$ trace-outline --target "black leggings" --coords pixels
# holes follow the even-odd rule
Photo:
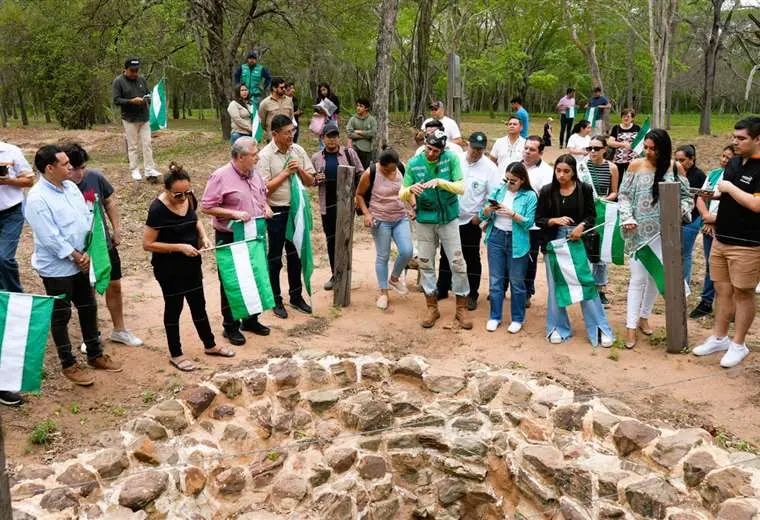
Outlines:
[[[214,348],[216,344],[210,326],[206,310],[201,267],[199,265],[196,271],[185,273],[165,273],[154,270],[155,276],[161,288],[164,299],[164,313],[163,320],[171,357],[177,357],[183,355],[180,337],[180,317],[186,299],[187,301],[196,330],[206,349]]]
[[[574,118],[570,118],[565,114],[560,114],[560,124],[561,128],[560,133],[560,147],[565,147],[569,138],[571,134]]]

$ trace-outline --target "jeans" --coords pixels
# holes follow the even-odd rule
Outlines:
[[[708,234],[703,234],[703,245],[705,260],[705,272],[703,288],[701,295],[701,302],[712,305],[715,298],[715,291],[714,284],[710,276],[709,263],[709,259],[714,237]]]
[[[568,140],[571,134],[574,118],[570,118],[565,114],[560,114],[560,147],[566,146]]]
[[[321,218],[323,229],[325,236],[329,262],[331,269],[331,273],[334,273],[335,265],[335,244],[337,220],[337,204],[328,204],[326,210],[326,214],[322,214]]]
[[[543,235],[541,230],[530,230],[530,239],[529,260],[525,280],[528,299],[535,295],[535,280],[537,273],[538,256]]]
[[[230,144],[234,144],[240,137],[251,137],[251,135],[249,134],[242,133],[232,130],[230,136]]]
[[[595,282],[598,288],[602,288],[608,284],[608,265],[609,264],[602,262],[592,264],[592,271]]]
[[[149,122],[130,122],[122,120],[126,135],[129,164],[130,171],[139,167],[139,152],[138,147],[142,148],[143,161],[145,170],[155,169],[155,165],[152,152],[151,143],[151,132]]]
[[[21,203],[0,212],[0,290],[11,292],[23,292],[20,282],[18,265],[16,259],[16,252],[24,221],[22,209]]]
[[[240,320],[234,320],[232,316],[230,306],[221,279],[221,273],[218,273],[220,281],[220,297],[221,310],[223,318],[223,326],[225,330],[240,328]],[[215,229],[216,245],[227,244],[234,242],[234,236],[232,232],[223,232]],[[243,322],[250,320],[256,323],[258,314],[256,314],[243,320]],[[190,305],[191,313],[194,313],[193,306],[188,296],[188,305]],[[201,338],[204,338],[196,323],[196,328]],[[182,303],[180,300],[180,307],[179,312],[181,312],[181,307]],[[213,348],[213,344],[206,348]],[[205,299],[204,301],[204,314],[205,312]],[[211,336],[212,341],[213,343],[213,336]],[[170,351],[171,349],[171,341],[170,343]]]
[[[467,268],[467,273],[469,288],[469,296],[473,297],[477,299],[480,283],[482,271],[482,265],[480,255],[480,245],[482,234],[482,229],[478,226],[470,222],[459,226],[459,231],[462,250]],[[440,254],[440,260],[438,282],[437,287],[439,295],[447,295],[451,287],[452,276],[448,258],[445,252],[442,247]]]
[[[502,321],[505,290],[505,279],[509,280],[511,299],[510,297],[511,317],[512,322],[524,323],[525,318],[525,307],[527,299],[527,293],[525,281],[525,277],[529,262],[529,254],[515,259],[512,254],[512,232],[507,232],[494,227],[487,241],[487,254],[489,270],[489,292],[490,312],[489,319]]]
[[[393,278],[398,278],[412,257],[413,251],[410,225],[407,217],[394,222],[376,220],[372,230],[376,251],[375,270],[379,288],[383,290],[388,289],[388,266],[390,255],[391,239],[395,243],[398,251],[391,274]]]
[[[183,355],[180,333],[180,318],[185,300],[187,301],[195,328],[206,349],[215,348],[215,342],[207,314],[201,267],[198,266],[197,271],[190,273],[163,273],[154,270],[155,276],[161,288],[164,300],[164,307],[163,322],[171,357],[178,357]]]
[[[416,227],[419,256],[418,262],[423,292],[427,297],[436,294],[437,286],[435,267],[435,258],[439,242],[449,258],[454,259],[450,263],[452,270],[452,284],[453,292],[458,296],[467,296],[469,292],[469,285],[467,277],[467,266],[462,252],[458,221],[456,219],[446,224],[424,224],[418,222]]]
[[[282,253],[284,248],[286,253],[287,269],[290,302],[302,300],[301,263],[294,244],[285,238],[290,207],[286,206],[272,207],[274,215],[271,219],[267,220],[267,228],[269,249],[267,254],[270,280],[276,304],[282,304],[280,281],[280,273],[282,266]]]
[[[702,226],[702,217],[697,217],[692,222],[681,227],[682,233],[683,270],[684,278],[689,285],[691,281],[692,262],[693,252],[697,237],[700,233]]]
[[[654,280],[640,261],[634,257],[630,259],[630,267],[631,271],[627,299],[627,310],[626,327],[630,329],[635,329],[640,318],[648,319],[651,314],[653,306],[658,294],[658,290]]]
[[[546,268],[548,292],[547,297],[547,315],[546,336],[551,335],[554,331],[558,332],[563,340],[569,338],[573,333],[566,308],[560,308],[557,303],[553,278],[550,272],[549,264],[545,262]],[[593,347],[597,346],[600,332],[610,337],[615,336],[608,322],[605,311],[598,296],[591,300],[585,300],[580,303],[588,337]],[[556,239],[568,237],[573,228],[569,226],[561,226],[558,230]]]
[[[80,323],[82,338],[87,348],[87,355],[89,359],[94,359],[103,355],[97,319],[97,305],[94,292],[89,282],[89,275],[81,272],[71,276],[61,277],[42,277],[43,284],[48,295],[55,296],[63,296],[64,298],[55,300],[51,323],[51,332],[62,368],[66,369],[76,364],[68,331],[68,324],[72,316],[71,303],[75,305]]]

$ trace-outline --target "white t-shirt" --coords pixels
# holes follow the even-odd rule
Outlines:
[[[464,151],[462,147],[455,143],[451,141],[447,137],[447,141],[445,149],[455,153],[457,156],[461,156]],[[424,144],[416,150],[414,155],[418,155],[424,152],[425,148]]]
[[[500,215],[497,214],[494,224],[497,228],[511,233],[513,221],[511,217]],[[507,189],[503,201],[501,202],[502,208],[512,210],[514,205],[516,194]]]
[[[591,139],[591,135],[584,136],[577,133],[571,135],[567,143],[567,148],[575,148],[584,149],[589,146]],[[581,154],[572,154],[574,158],[578,161],[582,160],[588,154],[585,153]]]
[[[443,125],[447,138],[447,140],[452,141],[461,137],[461,133],[456,121],[452,119],[447,116],[443,116],[440,121]],[[421,129],[424,130],[425,128],[425,124],[433,120],[433,118],[428,118],[422,123]]]
[[[491,150],[490,155],[496,159],[500,174],[504,174],[508,165],[513,162],[522,162],[523,156],[526,140],[519,136],[513,144],[507,135],[496,140]]]
[[[552,166],[542,159],[538,164],[527,168],[529,180],[532,188],[536,193],[538,195],[542,187],[552,182],[553,170]]]
[[[33,173],[33,171],[28,162],[23,155],[21,149],[14,145],[0,141],[0,163],[13,163],[8,168],[8,178],[14,178]],[[0,211],[10,208],[18,204],[23,202],[23,193],[22,189],[16,187],[5,185],[0,185]]]
[[[459,225],[467,224],[480,210],[488,197],[501,183],[502,179],[495,164],[484,154],[477,162],[470,164],[467,160],[466,153],[462,153],[459,158],[465,185],[465,193],[459,197]]]

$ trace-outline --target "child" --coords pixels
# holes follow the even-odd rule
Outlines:
[[[551,147],[552,129],[552,124],[553,120],[550,116],[545,123],[543,129],[543,139],[545,147]]]

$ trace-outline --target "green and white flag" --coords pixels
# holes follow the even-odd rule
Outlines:
[[[165,80],[161,79],[158,84],[154,86],[151,96],[151,102],[149,108],[149,121],[151,131],[154,132],[166,128],[168,123],[167,112],[167,103],[165,87]]]
[[[591,123],[591,128],[595,128],[597,124],[601,117],[601,110],[597,107],[588,107],[586,111],[585,118],[587,120]]]
[[[90,257],[89,279],[90,283],[100,295],[104,294],[110,283],[111,272],[112,268],[108,248],[107,232],[105,226],[100,200],[96,198],[93,208],[93,217],[91,230],[88,239],[85,250]]]
[[[644,140],[646,135],[650,130],[650,121],[648,117],[642,125],[640,131],[636,135],[634,139],[631,144],[631,148],[634,153],[638,156],[642,156],[644,152],[643,145],[644,147]]]
[[[45,349],[54,305],[55,297],[18,293],[0,292],[0,390],[16,392],[38,392],[40,388]]]
[[[558,239],[549,242],[545,258],[549,263],[550,272],[554,281],[555,295],[558,306],[565,307],[575,303],[596,298],[598,293],[583,241],[575,240]]]
[[[230,307],[233,319],[243,319],[274,307],[275,303],[268,272],[268,266],[266,254],[266,242],[261,240],[246,240],[216,247],[216,260],[219,273]]]
[[[266,220],[262,217],[258,218],[252,218],[246,222],[239,220],[234,220],[229,222],[228,227],[232,230],[234,242],[250,239],[265,239],[267,230]]]
[[[262,121],[260,120],[259,113],[257,108],[253,108],[252,121],[252,134],[257,143],[261,143],[264,135],[264,129]]]
[[[308,295],[312,294],[310,281],[313,270],[313,258],[311,240],[312,223],[311,204],[309,193],[306,189],[297,175],[293,175],[290,179],[291,192],[289,213],[285,238],[294,244],[301,263],[304,282]]]
[[[652,240],[651,240],[635,252],[635,258],[642,263],[649,274],[654,280],[660,294],[664,296],[665,290],[665,277],[662,250],[661,236],[659,234]]]
[[[596,199],[596,223],[599,227],[599,233],[601,237],[601,245],[600,249],[602,262],[607,263],[612,263],[616,265],[624,265],[624,252],[625,246],[620,223],[619,208],[619,204],[616,202],[605,201],[601,199]]]

